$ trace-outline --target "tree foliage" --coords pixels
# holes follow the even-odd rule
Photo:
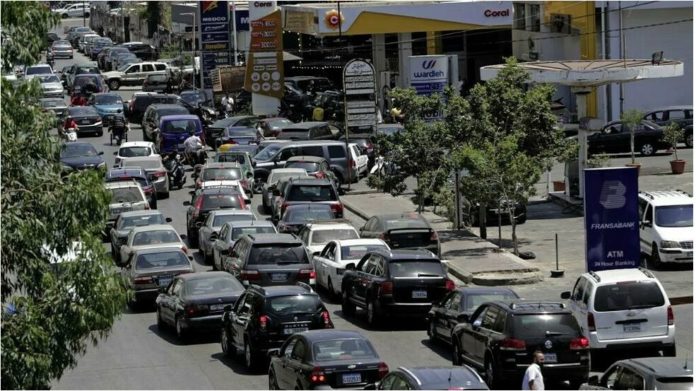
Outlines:
[[[46,36],[49,31],[60,23],[60,15],[52,14],[45,4],[41,2],[9,1],[3,1],[0,5],[0,17],[3,38],[2,53],[2,66],[3,72],[9,72],[13,66],[18,64],[29,65],[37,63],[40,59],[42,51],[46,48]]]
[[[65,369],[75,365],[77,356],[85,351],[87,341],[95,343],[108,332],[125,304],[125,290],[118,276],[111,271],[112,263],[101,242],[101,231],[105,225],[108,209],[109,195],[103,185],[102,172],[89,170],[61,177],[60,141],[48,133],[53,118],[41,110],[38,104],[41,93],[38,82],[20,84],[16,87],[3,79],[1,101],[1,212],[2,222],[0,255],[2,272],[2,389],[49,389],[52,380],[60,377]],[[9,37],[15,45],[28,47],[22,61],[31,64],[38,55],[35,47],[20,44],[26,35],[21,34]],[[74,262],[66,262],[56,265],[56,259],[69,253],[73,242],[82,242]],[[3,3],[3,32],[15,32],[22,29],[6,21],[6,10],[17,11],[16,6]],[[17,22],[29,20],[46,25],[46,17],[14,15]],[[22,3],[22,9],[30,13],[37,11],[32,3]],[[3,64],[14,61],[3,54]]]

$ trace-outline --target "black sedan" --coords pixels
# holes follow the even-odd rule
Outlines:
[[[75,170],[94,169],[105,169],[106,165],[102,156],[104,151],[97,152],[92,144],[84,142],[72,142],[61,145],[60,160],[64,172],[70,172]]]
[[[291,337],[278,349],[270,349],[271,360],[269,371],[269,389],[310,389],[322,387],[339,388],[361,388],[368,384],[377,382],[389,372],[388,367],[380,358],[370,342],[361,334],[355,331],[325,330],[311,330],[295,334]]]
[[[624,153],[631,152],[631,144],[630,146],[631,133],[630,128],[624,123],[620,121],[612,121],[604,126],[600,132],[588,136],[588,153],[592,155],[603,152],[608,153]],[[634,134],[634,151],[644,156],[649,156],[654,155],[659,149],[668,149],[672,146],[664,140],[664,132],[662,127],[650,121],[644,120],[636,127]]]
[[[519,297],[516,292],[508,288],[486,287],[460,287],[448,293],[441,301],[434,304],[426,316],[426,320],[428,324],[427,334],[433,342],[437,340],[442,340],[447,343],[451,343],[452,329],[464,319],[461,315],[469,316],[483,303],[489,301],[518,299]]]
[[[77,131],[78,135],[87,133],[94,134],[101,137],[103,134],[103,126],[101,116],[93,106],[72,106],[68,108],[68,116],[74,119],[77,124]]]
[[[218,145],[229,144],[238,144],[243,145],[256,144],[260,141],[257,129],[249,127],[229,127],[225,129],[220,137],[216,141]]]
[[[178,275],[156,299],[157,313],[157,324],[160,329],[167,325],[175,326],[177,338],[184,338],[191,331],[199,329],[204,330],[217,330],[222,326],[221,317],[225,306],[234,304],[244,290],[244,286],[233,276],[225,272],[198,272]]]
[[[288,206],[281,220],[280,220],[277,225],[279,233],[290,233],[297,234],[304,225],[310,222],[318,220],[331,220],[336,218],[336,217],[329,204],[313,203],[293,205]]]
[[[396,390],[488,390],[489,388],[484,381],[474,369],[466,365],[461,366],[447,367],[446,366],[436,367],[400,367],[396,370],[391,372],[378,383],[373,386],[369,385],[364,389]]]
[[[207,127],[205,131],[206,133],[206,140],[209,140],[211,143],[224,135],[226,129],[230,127],[243,127],[256,128],[258,120],[256,116],[243,115],[241,116],[235,116],[218,120]]]

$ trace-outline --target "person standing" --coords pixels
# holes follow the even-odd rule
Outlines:
[[[543,376],[541,370],[543,366],[544,362],[544,356],[542,352],[537,349],[533,354],[533,362],[526,370],[523,378],[522,385],[522,390],[544,390],[544,383]]]

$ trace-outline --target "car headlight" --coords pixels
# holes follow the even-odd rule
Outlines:
[[[71,166],[63,164],[62,166],[62,170],[65,171],[71,171],[74,169]]]
[[[97,167],[99,169],[106,168],[106,163],[104,162],[102,162],[98,164]]]
[[[102,124],[104,123],[101,121],[97,121],[99,122],[96,122],[92,125],[97,126],[103,126]]]
[[[660,247],[663,248],[681,248],[680,244],[678,242],[674,241],[661,241],[660,243]]]

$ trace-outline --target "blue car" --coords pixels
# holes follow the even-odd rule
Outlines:
[[[96,94],[92,94],[88,101],[88,105],[93,106],[104,122],[104,116],[116,114],[120,110],[125,116],[125,105],[120,95],[116,93],[98,93]]]
[[[62,145],[60,156],[60,160],[64,173],[89,169],[100,169],[105,170],[106,168],[105,162],[102,156],[104,152],[97,152],[92,144],[84,142],[70,142]]]
[[[160,120],[159,126],[160,132],[160,141],[159,150],[160,154],[175,151],[183,152],[185,148],[183,144],[185,140],[189,137],[189,130],[194,130],[195,134],[200,137],[203,144],[205,144],[205,137],[200,119],[194,115],[171,115],[163,116]]]

